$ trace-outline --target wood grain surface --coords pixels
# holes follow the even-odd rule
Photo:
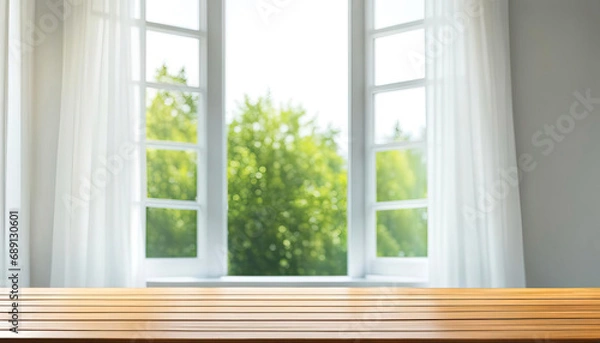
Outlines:
[[[21,288],[18,301],[19,315],[19,334],[9,332],[11,302],[8,297],[9,289],[2,290],[6,296],[0,299],[5,319],[1,323],[0,339],[27,342],[221,342],[394,342],[600,342],[600,289],[428,289],[406,288],[167,288],[125,289],[53,289]]]

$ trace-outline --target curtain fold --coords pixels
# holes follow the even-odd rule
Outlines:
[[[508,31],[508,0],[426,0],[426,32],[427,102],[429,135],[428,139],[429,181],[429,258],[430,286],[435,287],[525,287],[521,216],[512,107]]]
[[[51,278],[51,287],[143,287],[143,236],[140,228],[139,147],[138,95],[132,83],[132,57],[133,1],[109,0],[89,0],[71,6],[71,13],[64,20],[62,90],[58,149]]]
[[[8,263],[7,265],[9,230],[9,211],[17,211],[19,256],[18,261],[19,286],[26,287],[30,284],[29,255],[29,210],[30,160],[29,156],[31,132],[31,83],[33,40],[33,32],[29,29],[34,17],[35,2],[31,0],[0,0],[0,211],[1,228],[4,228],[3,233],[0,262],[3,267],[0,273],[2,280],[1,284],[6,285]]]

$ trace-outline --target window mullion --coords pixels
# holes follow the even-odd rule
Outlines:
[[[364,92],[365,96],[364,112],[365,128],[365,190],[364,197],[366,201],[364,204],[364,215],[365,219],[364,226],[364,245],[366,265],[366,274],[372,273],[372,269],[371,262],[376,255],[376,234],[374,225],[375,221],[375,212],[367,205],[375,203],[376,199],[376,173],[375,152],[368,148],[374,146],[374,98],[371,89],[373,87],[375,78],[375,57],[373,32],[374,24],[374,0],[369,0],[365,2],[365,25],[363,29],[365,33],[365,38],[363,43],[366,53],[365,65],[363,67],[366,72]]]
[[[204,33],[201,31],[194,30],[162,24],[150,22],[146,22],[146,26],[147,30],[165,33],[179,35],[177,36],[182,36],[196,38],[204,36]]]
[[[161,90],[165,90],[183,92],[190,92],[199,93],[203,95],[205,92],[203,88],[186,85],[181,85],[164,83],[152,82],[147,82],[146,80],[145,84],[147,87]]]
[[[348,195],[348,277],[365,277],[367,270],[367,259],[365,243],[367,239],[366,203],[367,179],[366,166],[368,166],[367,155],[367,123],[365,112],[367,108],[365,87],[369,73],[365,67],[367,59],[365,52],[365,10],[367,2],[360,0],[350,0],[349,26],[350,34],[350,61],[349,65],[350,81],[350,118],[349,122],[351,139],[350,146]]]
[[[383,28],[382,29],[372,30],[369,32],[372,37],[375,38],[407,32],[424,28],[425,24],[424,25],[424,20],[416,20],[416,21],[400,24]]]
[[[206,176],[205,193],[211,196],[205,200],[206,230],[206,277],[219,277],[227,275],[227,181],[226,174],[227,158],[224,101],[224,56],[225,43],[224,20],[224,2],[220,0],[206,0],[207,13],[211,13],[206,18],[207,29],[206,80],[207,86],[206,139],[207,143],[206,156]]]
[[[191,210],[197,210],[202,206],[198,202],[186,200],[161,199],[148,198],[146,201],[146,206],[154,208],[176,209]]]
[[[162,141],[146,140],[146,144],[145,144],[147,148],[151,148],[165,150],[176,150],[180,151],[189,150],[198,150],[198,145],[196,144],[180,142],[166,141]]]
[[[425,152],[426,148],[426,142],[422,140],[420,141],[412,141],[398,142],[383,144],[372,144],[370,150],[371,154],[375,155],[377,152],[381,152],[393,150],[400,150],[419,149]]]
[[[139,73],[139,89],[140,95],[139,99],[140,133],[139,137],[140,143],[140,154],[139,152],[141,174],[140,177],[141,183],[140,188],[141,192],[140,197],[141,203],[140,220],[143,240],[146,241],[146,210],[147,202],[146,198],[147,194],[146,145],[146,28],[145,24],[146,12],[146,0],[140,0],[140,24],[139,29],[140,49],[139,53],[140,59],[139,64],[140,68]],[[144,242],[142,251],[145,259],[146,256],[146,245]]]
[[[423,208],[427,207],[428,203],[428,199],[415,199],[411,200],[405,200],[393,201],[377,202],[372,205],[373,210],[378,211],[389,210],[412,209],[419,208]]]
[[[402,90],[421,87],[425,87],[425,79],[421,78],[422,79],[418,79],[388,84],[380,85],[374,85],[370,87],[370,92],[374,94],[377,93],[391,91]]]

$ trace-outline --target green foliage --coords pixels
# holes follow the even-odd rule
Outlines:
[[[422,257],[427,256],[427,210],[418,208],[411,209],[378,211],[376,216],[377,244],[377,255],[380,257]]]
[[[331,129],[321,129],[310,119],[302,108],[290,106],[275,107],[268,96],[253,100],[245,98],[228,129],[228,241],[229,275],[345,275],[347,266],[347,161],[340,153],[336,139],[339,133]],[[158,90],[149,96],[146,122],[148,139],[195,143],[197,138],[198,103],[200,99],[198,94],[167,90]],[[152,198],[190,200],[196,199],[197,174],[195,152],[147,149],[148,196]],[[187,210],[171,210],[148,208],[147,213],[147,257],[191,257],[196,255],[196,212]],[[379,154],[377,160],[377,201],[413,199],[426,197],[426,171],[422,156],[413,150],[405,152],[392,151]],[[377,217],[377,250],[379,256],[426,256],[426,209],[396,211],[379,211]],[[157,71],[156,80],[172,84],[186,84],[185,70],[173,75],[164,66]],[[400,128],[396,126],[394,135],[402,135]]]
[[[389,201],[419,199],[427,198],[426,166],[424,157],[419,150],[393,150],[376,153],[376,178],[377,201]],[[376,216],[377,244],[377,255],[381,257],[402,257],[427,256],[427,230],[426,211],[422,209],[406,209],[408,210],[379,211]]]
[[[198,94],[180,91],[162,90],[156,90],[149,89],[148,99],[149,103],[146,118],[147,138],[151,140],[164,140],[182,142],[196,143],[197,137],[198,104],[199,98]],[[160,69],[157,70],[155,78],[158,82],[176,84],[182,85],[186,83],[185,71],[181,70],[177,75],[169,75],[167,67],[163,65]]]
[[[153,149],[147,149],[147,192],[149,198],[162,199],[189,200],[196,200],[197,164],[196,152],[192,151],[163,150]]]
[[[159,90],[154,92],[148,102],[146,117],[146,135],[148,140],[165,140],[185,142],[196,142],[198,102],[198,95],[177,91]],[[187,151],[147,149],[147,189],[149,198],[185,200],[196,200],[197,170],[197,157],[195,151]],[[185,74],[183,70],[176,76],[169,75],[167,68],[164,66],[156,72],[156,80],[165,82],[167,81],[185,84]]]
[[[190,151],[147,149],[146,153],[147,173],[147,194],[148,198],[187,200],[195,200],[197,190],[197,163],[196,152]],[[176,91],[159,90],[150,95],[147,108],[146,121],[147,140],[167,140],[187,142],[196,142],[197,123],[198,95]],[[196,257],[196,219],[197,215],[196,211],[148,208],[146,212],[147,227],[146,234],[147,257]],[[185,72],[181,71],[177,76],[170,76],[165,65],[157,71],[156,77],[158,81],[175,81],[185,85]]]
[[[377,201],[389,201],[427,198],[427,191],[426,168],[424,157],[419,151],[411,150],[391,150],[389,151],[378,152],[376,156],[377,191]]]
[[[196,257],[196,234],[197,212],[190,210],[183,210],[152,208],[146,208],[147,231],[146,236],[147,253],[147,257]]]
[[[320,131],[314,122],[307,119],[304,110],[289,106],[277,110],[267,96],[253,102],[246,98],[236,118],[230,124],[228,130],[229,240],[229,273],[237,275],[346,275],[346,198],[347,178],[346,163],[339,154],[335,140],[336,132],[331,130]]]

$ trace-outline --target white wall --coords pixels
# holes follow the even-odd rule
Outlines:
[[[600,0],[510,0],[511,51],[515,124],[518,154],[531,153],[538,164],[532,172],[524,173],[520,191],[522,208],[527,282],[528,287],[565,287],[600,286],[600,102],[586,119],[575,120],[572,131],[568,130],[570,105],[577,100],[572,92],[590,89],[592,97],[600,98]],[[538,147],[531,142],[537,130],[544,130],[544,125],[555,125],[558,117],[565,132],[562,142],[556,142],[546,136],[536,136]],[[554,149],[547,155],[542,154],[545,149],[550,150],[550,141]],[[577,104],[576,111],[582,111],[583,107]]]
[[[36,1],[36,31],[39,36],[39,44],[35,46],[34,69],[33,131],[32,144],[33,145],[31,215],[31,287],[49,287],[50,273],[53,216],[54,188],[55,173],[61,90],[60,83],[62,72],[62,22],[52,10],[48,7],[61,2],[61,0]]]

